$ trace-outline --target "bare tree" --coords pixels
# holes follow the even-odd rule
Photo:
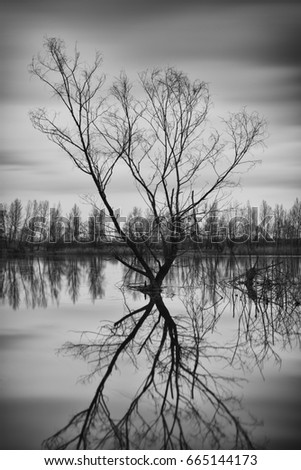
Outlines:
[[[26,208],[26,212],[23,226],[22,230],[23,236],[23,241],[33,243],[37,242],[38,244],[46,241],[48,237],[47,221],[49,223],[49,202],[45,200],[41,201],[33,200],[35,201],[28,201]]]
[[[79,240],[80,226],[81,211],[77,204],[74,204],[68,216],[70,226],[69,227],[71,237],[70,235],[71,242],[72,241],[76,240],[77,241]]]
[[[92,242],[98,243],[105,239],[106,234],[105,229],[105,215],[104,210],[100,210],[97,206],[93,206],[89,216],[88,225],[89,240]]]
[[[22,205],[21,201],[17,197],[10,205],[9,210],[7,214],[7,230],[8,234],[9,242],[16,241],[18,240],[20,233],[21,226],[22,222]]]
[[[211,197],[217,198],[225,187],[233,185],[232,176],[244,166],[249,167],[253,160],[248,157],[253,147],[264,141],[265,123],[257,113],[248,114],[245,109],[223,120],[224,134],[211,130],[208,121],[210,98],[207,84],[199,80],[191,81],[186,74],[173,68],[159,69],[144,72],[139,75],[139,98],[135,97],[132,84],[124,73],[106,91],[104,75],[100,73],[102,60],[98,53],[91,67],[86,66],[80,59],[80,55],[76,48],[73,57],[67,55],[64,42],[56,38],[47,38],[44,45],[45,55],[34,58],[30,67],[31,73],[42,81],[62,104],[65,112],[61,116],[57,113],[52,114],[43,109],[31,112],[31,119],[34,126],[67,153],[77,167],[92,178],[102,202],[113,222],[117,233],[134,254],[137,261],[135,265],[130,265],[127,260],[116,254],[117,259],[149,280],[151,290],[160,289],[162,282],[179,253],[179,242],[182,238],[184,221],[187,216],[195,214],[202,203]],[[155,220],[159,220],[162,215],[168,216],[168,231],[159,228],[163,255],[159,258],[147,238],[143,248],[124,231],[114,212],[108,188],[114,177],[117,164],[127,169],[139,192],[151,211]],[[148,247],[148,259],[145,254],[145,247]],[[147,261],[150,256],[153,262]]]
[[[297,197],[292,207],[289,211],[288,216],[288,217],[290,221],[291,230],[290,228],[291,236],[291,237],[295,239],[299,239],[301,231],[301,203],[300,201]]]

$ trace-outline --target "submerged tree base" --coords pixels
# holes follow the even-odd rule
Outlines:
[[[146,282],[143,284],[129,284],[125,286],[128,289],[135,290],[143,293],[151,297],[155,297],[161,293],[163,289],[163,287],[158,285],[148,284]]]

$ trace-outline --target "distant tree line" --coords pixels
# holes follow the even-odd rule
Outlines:
[[[20,247],[26,245],[44,245],[51,244],[55,245],[66,244],[77,242],[100,242],[104,234],[104,212],[93,207],[86,222],[83,220],[80,208],[75,203],[69,213],[64,213],[60,202],[50,208],[49,201],[28,201],[25,206],[18,197],[14,201],[9,204],[1,204],[0,211],[0,235],[2,246],[7,246]]]
[[[179,231],[178,244],[185,249],[204,249],[220,251],[229,250],[241,251],[241,246],[247,247],[254,246],[270,246],[272,250],[280,250],[284,247],[299,247],[301,235],[301,202],[297,197],[292,206],[287,209],[281,204],[276,204],[273,209],[264,199],[259,208],[251,206],[249,202],[243,205],[238,203],[223,207],[216,202],[203,204],[199,211],[195,211],[187,216]],[[84,218],[78,205],[74,204],[69,213],[63,212],[61,202],[51,208],[48,201],[41,201],[33,200],[24,204],[17,198],[9,204],[0,204],[0,235],[1,249],[22,250],[33,250],[65,248],[84,245],[97,246],[122,243],[111,219],[106,215],[104,210],[93,206],[88,217]],[[134,207],[128,216],[123,218],[116,212],[115,217],[123,221],[123,229],[134,242],[142,247],[145,242],[160,245],[159,232],[165,231],[168,239],[169,222],[168,215],[163,213],[155,220],[150,211]]]

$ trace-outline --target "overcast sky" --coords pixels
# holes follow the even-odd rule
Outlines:
[[[301,5],[299,1],[261,0],[190,0],[186,1],[142,0],[11,0],[1,2],[1,38],[0,45],[1,63],[0,98],[1,102],[0,191],[0,202],[8,202],[19,196],[24,202],[30,199],[48,199],[51,205],[59,200],[67,211],[74,202],[81,202],[80,195],[94,192],[89,177],[75,169],[65,155],[42,135],[32,128],[28,115],[29,110],[48,103],[47,90],[36,80],[29,78],[28,67],[32,57],[42,49],[44,37],[59,36],[72,48],[75,42],[85,59],[92,60],[96,49],[102,52],[104,60],[104,70],[109,80],[123,69],[132,77],[147,67],[172,65],[188,73],[191,78],[198,78],[209,83],[214,106],[211,112],[220,115],[247,106],[248,110],[255,110],[264,115],[270,125],[266,151],[257,155],[263,162],[241,180],[242,189],[234,192],[235,199],[243,201],[249,200],[254,207],[264,198],[272,205],[279,202],[289,207],[300,194],[301,140]],[[115,204],[126,214],[136,202],[133,186],[119,174],[117,185],[111,189]]]

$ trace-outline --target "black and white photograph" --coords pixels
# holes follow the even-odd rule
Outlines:
[[[199,451],[234,451],[219,456],[218,466],[257,465],[256,451],[301,450],[301,53],[301,2],[292,0],[186,0],[83,0],[2,0],[0,8],[1,61],[0,234],[0,450],[196,451],[187,465],[218,465],[215,456],[203,458]]]

